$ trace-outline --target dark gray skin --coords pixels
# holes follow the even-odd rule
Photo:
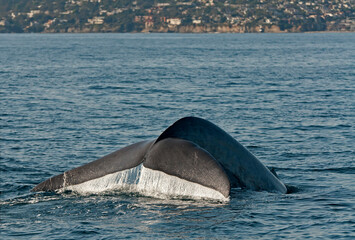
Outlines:
[[[167,174],[175,176],[192,182],[197,183],[220,192],[227,198],[230,193],[230,183],[228,177],[223,169],[217,161],[209,153],[192,142],[180,139],[166,138],[156,143],[155,143],[146,155],[142,166],[155,170],[161,171]]]
[[[188,117],[179,120],[172,125],[161,134],[156,141],[147,141],[141,142],[128,146],[95,161],[53,177],[37,185],[32,191],[54,191],[61,188],[82,183],[91,180],[113,173],[136,167],[142,163],[144,167],[164,172],[171,175],[217,190],[226,197],[230,194],[230,186],[236,186],[256,190],[277,191],[282,193],[286,193],[286,186],[277,178],[257,159],[245,148],[233,138],[217,126],[205,120],[194,117]]]
[[[249,189],[258,191],[263,190],[273,192],[287,193],[286,186],[266,167],[252,154],[243,146],[227,133],[217,126],[210,122],[200,118],[192,117],[187,117],[179,120],[172,125],[163,132],[156,141],[156,143],[166,138],[178,138],[193,142],[211,154],[224,168],[232,184]]]
[[[110,154],[103,157],[97,160],[84,165],[48,179],[45,181],[37,185],[32,191],[53,191],[65,187],[78,184],[94,179],[102,177],[109,174],[128,169],[133,168],[141,164],[146,153],[153,143],[155,141],[143,141],[128,146]]]
[[[193,143],[185,140],[168,138],[161,141],[153,146],[154,141],[150,141],[140,142],[126,147],[97,160],[77,168],[75,168],[64,173],[53,177],[37,185],[32,191],[52,191],[78,184],[113,173],[136,167],[143,162],[143,166],[155,170],[161,171],[167,174],[172,175],[191,182],[197,183],[221,192],[227,198],[230,192],[230,183],[228,178],[222,167],[218,163],[210,154]]]

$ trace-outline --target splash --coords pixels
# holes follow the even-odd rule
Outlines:
[[[96,193],[113,190],[117,190],[128,193],[138,193],[147,196],[165,199],[168,198],[180,198],[203,199],[212,199],[220,201],[228,201],[229,198],[224,197],[221,193],[213,189],[170,175],[163,172],[146,168],[142,164],[134,168],[111,174],[79,184],[66,187],[62,190],[70,190],[81,194]]]

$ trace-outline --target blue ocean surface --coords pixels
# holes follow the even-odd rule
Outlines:
[[[303,239],[307,238],[330,239],[355,239],[355,33],[315,33],[308,34],[0,34],[0,41],[0,216],[0,239],[270,239]],[[186,199],[160,199],[115,191],[96,194],[78,194],[73,192],[53,193],[35,193],[30,191],[34,186],[48,178],[101,157],[125,146],[143,140],[153,140],[180,117],[195,116],[207,119],[222,128],[245,146],[267,166],[275,168],[281,180],[296,189],[292,194],[283,194],[232,189],[230,202]]]

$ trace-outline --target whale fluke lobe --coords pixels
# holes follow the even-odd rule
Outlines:
[[[136,167],[143,162],[143,159],[147,151],[153,143],[155,141],[143,141],[128,146],[121,149],[105,156],[97,160],[84,165],[73,169],[51,178],[37,185],[32,191],[53,191],[65,187],[78,184],[110,174],[132,168]]]
[[[197,183],[221,192],[226,197],[228,197],[230,192],[230,182],[225,172],[218,162],[208,152],[191,142],[180,139],[166,138],[154,144],[152,148],[147,154],[144,161],[143,166],[155,170],[161,171],[167,174],[172,175],[191,182]]]
[[[116,186],[120,189],[126,189],[139,192],[151,196],[164,194],[197,198],[229,199],[230,187],[240,187],[250,189],[284,193],[288,192],[285,185],[265,166],[243,146],[226,132],[211,122],[197,117],[186,117],[177,121],[165,130],[155,141],[145,141],[130,145],[97,160],[55,176],[37,185],[31,191],[53,191],[63,189],[77,189],[80,185],[81,189],[87,189],[90,184],[97,190],[107,190],[107,186]],[[155,190],[158,194],[151,193]]]
[[[276,191],[283,193],[287,192],[285,185],[265,166],[252,154],[243,146],[226,132],[214,124],[206,120],[195,117],[186,117],[177,121],[163,132],[156,141],[158,142],[168,137],[178,138],[193,142],[211,154],[225,169],[226,169],[231,181],[234,177],[235,184],[249,189],[256,190]]]

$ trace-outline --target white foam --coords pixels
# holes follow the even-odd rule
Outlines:
[[[221,193],[213,189],[167,174],[163,172],[146,168],[142,164],[134,168],[111,174],[76,185],[68,186],[63,190],[71,190],[81,194],[94,193],[98,193],[111,190],[117,190],[130,193],[137,193],[148,196],[160,198],[179,198],[184,197],[196,199],[215,199],[221,201],[227,201],[230,199],[224,197]]]
[[[134,191],[136,185],[137,185],[141,171],[142,166],[140,164],[138,167],[126,170],[111,174],[79,184],[75,185],[68,186],[63,190],[69,190],[77,192],[82,194],[91,193],[98,193],[110,190],[119,190]]]

